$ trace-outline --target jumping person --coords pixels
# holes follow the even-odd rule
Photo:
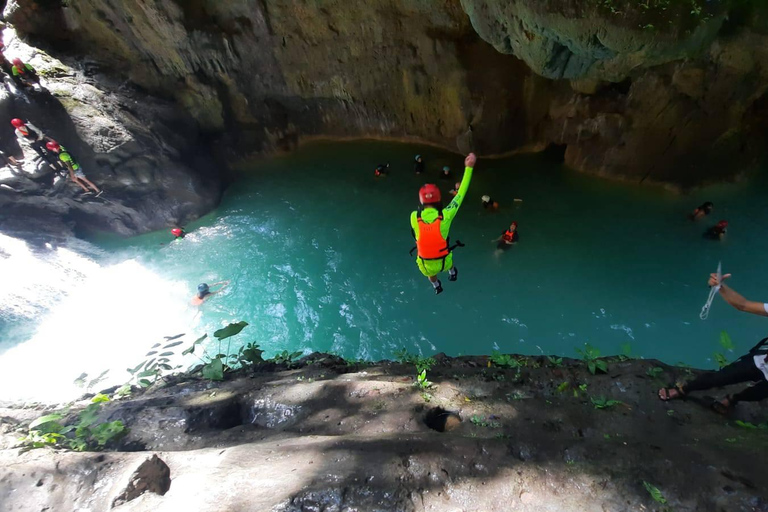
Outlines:
[[[87,178],[78,162],[68,153],[66,149],[54,141],[50,141],[46,144],[46,148],[57,155],[61,164],[69,173],[70,179],[83,189],[85,193],[90,193],[89,188],[96,192],[96,197],[100,196],[102,192],[98,187]]]
[[[698,220],[708,215],[712,212],[713,208],[713,203],[708,201],[701,205],[696,208],[689,216],[691,220]]]
[[[416,155],[415,158],[414,168],[415,174],[422,174],[425,170],[425,164],[421,155]]]
[[[705,373],[685,384],[678,384],[659,390],[659,396],[663,401],[682,398],[692,391],[699,391],[736,384],[748,382],[758,383],[734,395],[730,395],[712,405],[717,412],[725,413],[740,401],[758,401],[768,398],[768,338],[764,338],[745,355],[722,369]],[[725,301],[737,310],[761,316],[768,316],[768,303],[750,301],[726,285],[724,281],[732,276],[726,273],[719,281],[717,274],[711,274],[708,283],[710,287],[720,285],[719,293]]]
[[[510,226],[509,229],[505,230],[502,234],[497,240],[498,241],[497,248],[504,250],[508,249],[514,244],[518,242],[519,238],[519,234],[517,230],[518,225],[516,221],[513,221]]]
[[[229,283],[229,281],[221,281],[210,285],[203,283],[199,284],[197,288],[198,292],[191,300],[191,305],[196,306],[200,306],[202,303],[213,295],[222,291]],[[212,290],[210,289],[215,286],[221,286],[216,290]]]
[[[465,160],[465,170],[461,185],[457,194],[447,207],[443,209],[439,187],[433,184],[426,184],[419,190],[419,196],[421,207],[416,211],[412,212],[410,222],[418,253],[416,262],[423,275],[427,277],[434,287],[436,294],[440,294],[443,290],[441,283],[437,276],[446,269],[449,273],[449,280],[454,282],[457,278],[457,269],[453,266],[452,251],[449,240],[449,233],[451,225],[465,197],[471,181],[473,171],[476,161],[476,154],[470,153]]]

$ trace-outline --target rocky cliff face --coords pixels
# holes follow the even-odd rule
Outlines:
[[[763,155],[761,140],[768,112],[768,38],[763,8],[748,8],[749,2],[680,2],[667,0],[596,2],[588,0],[505,1],[493,0],[449,0],[442,2],[379,0],[366,2],[262,0],[224,2],[217,0],[83,0],[72,2],[9,0],[4,15],[21,32],[50,51],[88,55],[113,76],[123,76],[149,94],[174,103],[181,113],[195,120],[199,132],[188,134],[187,143],[202,135],[229,162],[254,154],[290,148],[307,136],[393,137],[420,140],[463,151],[473,149],[485,155],[562,145],[567,165],[586,172],[641,182],[647,180],[685,186],[734,177]]]

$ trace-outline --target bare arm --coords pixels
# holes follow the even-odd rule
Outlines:
[[[711,274],[709,281],[710,286],[722,285],[719,292],[725,301],[737,310],[746,312],[762,316],[768,316],[763,303],[748,300],[740,294],[726,285],[724,281],[732,276],[729,274],[722,276],[722,281],[718,282],[717,274]]]

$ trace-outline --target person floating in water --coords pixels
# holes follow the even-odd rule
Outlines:
[[[70,179],[83,189],[86,194],[91,194],[89,188],[96,192],[96,197],[98,197],[104,192],[87,178],[78,162],[71,156],[65,148],[54,141],[49,141],[46,145],[47,149],[58,156],[59,161],[63,168],[69,171]]]
[[[199,306],[206,300],[216,293],[220,293],[229,283],[229,281],[221,281],[210,285],[203,283],[199,284],[197,288],[198,292],[191,300],[191,304],[194,306]],[[211,287],[215,287],[218,286],[220,287],[216,290],[211,290]]]
[[[441,173],[439,177],[443,180],[447,180],[452,179],[452,177],[449,166],[444,166]]]
[[[385,176],[389,174],[389,169],[390,165],[388,162],[385,166],[385,164],[379,164],[376,168],[374,174],[377,177],[381,177]]]
[[[686,384],[677,384],[658,390],[659,398],[665,401],[683,398],[692,391],[700,391],[748,382],[758,383],[736,394],[727,396],[722,400],[714,402],[712,406],[716,411],[725,414],[740,401],[758,401],[768,398],[768,338],[764,338],[745,355],[734,362],[717,371],[706,372]],[[760,316],[768,316],[768,303],[755,302],[748,300],[724,283],[732,274],[725,274],[719,280],[717,274],[711,274],[708,283],[710,287],[720,285],[719,293],[725,301],[737,310]]]
[[[421,155],[416,155],[415,158],[414,168],[415,174],[422,174],[425,170],[425,164]]]
[[[725,236],[727,232],[728,222],[725,220],[720,220],[716,225],[711,227],[705,231],[704,236],[705,238],[713,240],[722,240]]]
[[[171,233],[174,237],[175,240],[179,240],[184,238],[186,235],[186,233],[183,228],[177,228],[179,227],[171,229]]]
[[[456,182],[453,189],[449,191],[450,195],[454,197],[457,195],[461,184],[461,182]]]
[[[496,211],[499,207],[499,203],[493,200],[490,196],[486,195],[485,195],[481,197],[483,208],[492,211]]]
[[[449,271],[449,281],[457,281],[457,268],[453,265],[452,250],[449,240],[449,233],[451,225],[467,193],[476,161],[476,154],[470,153],[465,160],[465,172],[458,192],[448,206],[443,209],[439,187],[433,184],[425,184],[419,191],[419,196],[421,207],[416,211],[412,212],[410,221],[413,235],[416,241],[416,247],[418,254],[416,262],[423,275],[427,277],[434,287],[436,295],[444,291],[438,276],[443,271]]]
[[[708,201],[697,207],[690,215],[690,219],[696,221],[694,220],[699,220],[704,217],[708,215],[712,212],[713,208],[713,203]]]
[[[516,221],[513,221],[508,229],[503,232],[501,236],[496,240],[498,241],[497,248],[500,249],[505,250],[510,248],[513,244],[518,242],[519,238],[519,234],[517,230],[518,225]]]

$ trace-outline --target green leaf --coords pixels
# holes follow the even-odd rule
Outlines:
[[[47,415],[43,416],[33,421],[29,426],[29,430],[33,430],[36,427],[43,424],[57,422],[63,418],[63,414],[54,413]]]
[[[663,504],[667,503],[666,499],[658,488],[651,484],[643,480],[643,484],[645,488],[656,502]]]
[[[220,340],[222,340],[234,336],[240,333],[248,324],[247,322],[241,321],[242,322],[232,323],[225,327],[214,332],[213,336]]]
[[[144,355],[148,357],[154,355],[158,353],[158,351],[154,350],[150,351]]]
[[[170,371],[174,368],[168,364],[162,363],[158,365],[159,367],[160,368],[167,371]]]
[[[145,388],[151,386],[152,382],[146,379],[141,379],[137,382],[140,386]]]
[[[725,350],[729,351],[733,351],[735,347],[730,337],[726,331],[721,331],[720,336],[720,344]]]
[[[164,346],[163,349],[166,349],[175,347],[180,345],[184,342],[182,341],[177,341],[175,342],[174,342]]]
[[[172,341],[177,339],[180,338],[186,334],[184,333],[173,336],[166,336],[163,338],[167,341]]]
[[[123,433],[125,431],[125,427],[122,421],[118,420],[115,421],[102,423],[91,429],[91,435],[99,447],[103,447],[105,445],[111,440]]]
[[[593,361],[588,361],[588,368],[591,374],[594,375],[595,375],[596,371],[596,363]]]
[[[216,358],[202,367],[202,376],[207,379],[215,381],[222,381],[224,376],[224,368],[221,359]]]
[[[143,367],[146,362],[146,360],[139,364],[139,365],[132,369],[127,369],[127,371],[133,375],[134,374],[140,369]]]
[[[569,383],[568,381],[564,381],[566,382],[562,382],[557,388],[557,391],[561,393],[568,389],[569,385]]]
[[[207,338],[207,334],[204,334],[204,335],[200,337],[196,340],[193,343],[189,348],[184,350],[181,355],[186,355],[194,353],[195,347]]]
[[[745,422],[741,420],[737,420],[736,419],[735,424],[743,428],[752,429],[756,429],[759,427],[758,426],[750,422]]]
[[[151,369],[153,370],[147,370],[142,372],[138,374],[137,378],[142,378],[154,376],[157,374],[157,370]]]
[[[93,403],[110,402],[110,398],[106,395],[101,393],[96,394],[91,400],[92,404]]]
[[[596,360],[595,363],[597,369],[604,373],[607,373],[608,369],[607,363],[605,361],[601,360]]]
[[[174,352],[172,351],[167,351],[169,352],[164,352],[160,354],[159,355],[158,357],[164,358],[162,357],[168,357],[174,355]]]
[[[728,365],[728,361],[726,357],[723,354],[719,353],[714,353],[714,358],[718,365],[721,369]]]
[[[155,343],[151,348],[153,349],[157,348],[162,344],[160,343]]]

